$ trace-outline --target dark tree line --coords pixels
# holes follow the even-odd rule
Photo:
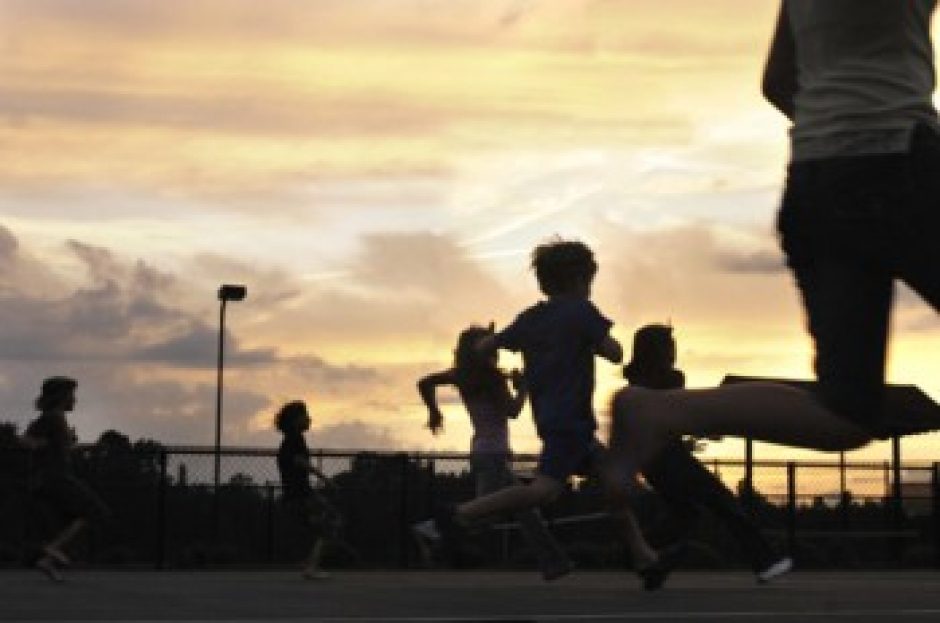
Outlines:
[[[190,478],[190,468],[210,464],[211,451],[181,455],[148,438],[133,441],[118,431],[108,430],[92,444],[77,447],[73,459],[75,472],[97,490],[113,510],[113,520],[88,532],[75,557],[96,564],[166,565],[173,568],[212,565],[285,565],[302,557],[309,538],[279,503],[279,485],[258,473],[271,474],[275,451],[255,453],[215,491],[210,481]],[[443,461],[403,454],[358,453],[349,457],[323,457],[325,472],[332,474],[333,486],[322,490],[344,514],[346,548],[327,553],[326,563],[333,566],[390,567],[420,565],[408,528],[412,522],[427,517],[438,504],[471,498],[474,486],[465,461]],[[800,530],[816,536],[799,539],[799,562],[804,566],[872,567],[897,562],[897,543],[889,539],[821,538],[825,530],[858,529],[876,531],[886,527],[887,505],[881,500],[847,500],[841,509],[819,501],[798,506],[796,520]],[[30,492],[30,453],[16,447],[16,427],[9,423],[0,423],[0,562],[11,566],[28,560],[54,521]],[[557,536],[581,568],[622,566],[630,563],[606,519],[597,515],[603,510],[598,485],[588,480],[544,511]],[[466,542],[463,560],[467,566],[529,567],[533,560],[518,532],[498,529],[482,531]],[[744,564],[733,538],[719,522],[704,512],[692,537],[688,566],[707,568],[735,567]],[[665,544],[671,539],[670,519],[655,495],[646,495],[639,501],[639,516],[654,543]],[[785,507],[753,492],[746,499],[757,520],[784,546]],[[931,518],[908,518],[906,528],[922,537],[905,543],[904,560],[911,564],[928,564],[932,559]],[[587,520],[569,525],[563,518],[585,516]],[[169,467],[168,457],[174,459],[175,469]]]

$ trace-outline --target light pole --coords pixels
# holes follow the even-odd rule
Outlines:
[[[222,418],[224,349],[225,313],[227,302],[231,301],[235,302],[244,300],[248,291],[244,285],[223,284],[218,291],[218,298],[220,302],[217,375],[216,417],[215,422],[214,471],[214,486],[213,521],[216,537],[218,537],[219,521],[219,502],[220,466]]]

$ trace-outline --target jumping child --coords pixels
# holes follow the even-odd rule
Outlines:
[[[528,396],[522,373],[515,370],[508,377],[498,366],[497,352],[484,355],[477,351],[476,344],[482,339],[494,334],[493,324],[488,327],[471,326],[460,333],[454,353],[454,364],[450,369],[424,376],[418,383],[419,392],[429,411],[428,426],[433,434],[437,434],[443,426],[443,417],[436,399],[436,387],[450,385],[456,388],[473,425],[470,460],[477,496],[485,495],[516,483],[511,470],[508,420],[517,418]],[[536,553],[543,578],[550,581],[566,575],[572,568],[571,562],[547,529],[537,509],[529,508],[515,513],[527,541]],[[420,543],[440,538],[428,521],[416,524],[413,529]],[[515,394],[510,391],[507,381],[512,383]]]
[[[303,525],[314,541],[302,568],[302,577],[311,580],[329,579],[330,575],[319,567],[324,548],[338,540],[342,522],[340,512],[311,486],[310,473],[324,483],[330,483],[329,479],[311,464],[309,453],[303,434],[310,427],[311,420],[304,401],[293,401],[285,404],[276,415],[275,426],[284,436],[277,455],[277,464],[283,489],[282,502]]]
[[[776,383],[742,383],[705,390],[653,391],[630,387],[614,398],[610,446],[623,480],[627,481],[676,434],[729,435],[826,451],[846,451],[894,434],[886,415],[884,377],[894,282],[904,281],[936,311],[940,311],[940,126],[933,99],[936,82],[930,24],[938,0],[783,0],[765,69],[762,90],[769,102],[791,120],[791,159],[777,224],[783,249],[799,290],[815,350],[814,364],[818,382],[813,391]]]

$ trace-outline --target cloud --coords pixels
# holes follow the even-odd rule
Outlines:
[[[731,228],[700,224],[690,224],[637,233],[625,227],[608,227],[598,245],[601,250],[599,288],[614,298],[629,320],[672,319],[681,327],[686,323],[728,330],[734,327],[753,336],[791,325],[801,326],[798,300],[789,275],[781,269],[779,255],[769,250],[775,243],[772,236],[749,227]]]
[[[400,450],[404,445],[401,438],[392,433],[389,429],[359,420],[354,420],[320,427],[314,427],[309,434],[309,442],[312,447],[347,450]]]
[[[758,251],[739,253],[721,253],[717,259],[717,263],[720,268],[731,273],[752,274],[779,274],[785,272],[786,268],[782,254],[778,251],[765,251]]]
[[[59,276],[58,281],[69,286],[52,296],[35,294],[17,279],[28,274],[37,262],[9,229],[0,229],[0,243],[7,251],[0,267],[5,287],[0,294],[0,341],[3,345],[4,382],[0,384],[0,407],[22,412],[30,409],[23,387],[37,387],[42,377],[63,369],[79,377],[85,390],[85,404],[93,407],[96,414],[91,431],[122,427],[120,423],[130,422],[128,432],[178,442],[192,437],[200,426],[192,418],[203,419],[213,406],[218,331],[204,320],[202,310],[190,306],[194,284],[183,278],[140,261],[127,260],[104,248],[70,240],[62,248],[80,266],[79,277]],[[260,410],[270,407],[273,397],[312,391],[331,392],[383,383],[381,376],[370,366],[332,363],[304,349],[284,356],[274,347],[244,347],[229,330],[225,334],[228,403],[233,414],[232,434],[235,439],[269,439],[268,433],[260,435],[253,423]],[[273,308],[293,300],[274,284],[270,291],[261,286],[255,294]],[[56,267],[44,266],[45,275],[56,276]],[[277,274],[261,269],[259,274]]]

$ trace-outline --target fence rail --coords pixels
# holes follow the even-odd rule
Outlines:
[[[226,448],[220,452],[221,485],[213,486],[215,452],[209,447],[159,447],[127,452],[87,445],[75,454],[75,470],[112,506],[113,520],[90,531],[80,557],[100,565],[130,564],[180,568],[225,565],[282,565],[302,558],[308,537],[279,502],[280,493],[274,449]],[[710,459],[704,463],[732,489],[768,536],[795,553],[803,566],[864,568],[898,566],[940,566],[940,463],[903,465],[900,470],[881,462],[801,462]],[[392,453],[322,450],[311,453],[314,463],[337,484],[324,492],[346,515],[345,538],[350,548],[331,553],[327,562],[335,566],[412,567],[420,564],[408,526],[431,514],[436,505],[472,498],[474,488],[467,453]],[[0,563],[15,564],[27,559],[54,521],[34,492],[30,453],[17,449],[0,449]],[[604,524],[602,499],[597,484],[587,479],[544,511],[553,530],[582,568],[620,565],[625,555]],[[493,566],[523,566],[532,563],[530,554],[508,520],[501,529],[485,532],[471,542],[470,564]],[[689,562],[705,567],[737,565],[734,540],[714,520],[704,519],[693,537],[697,546]],[[653,539],[669,539],[664,508],[653,494],[638,499],[639,517]],[[513,458],[515,470],[521,474],[534,471],[536,456],[520,455]]]

